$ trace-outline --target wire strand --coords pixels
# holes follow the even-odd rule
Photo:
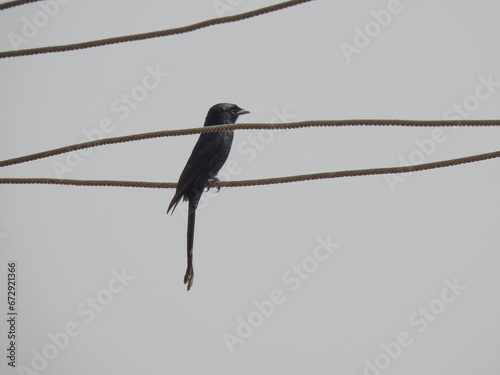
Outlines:
[[[181,27],[157,31],[138,34],[115,37],[73,44],[52,46],[0,52],[0,58],[16,57],[59,52],[64,52],[84,49],[120,43],[143,40],[181,34],[197,30],[211,26],[239,21],[261,15],[309,2],[315,0],[291,0],[236,15],[214,18],[190,25]]]
[[[335,127],[358,126],[391,126],[414,127],[448,127],[453,126],[468,127],[500,126],[500,120],[408,120],[386,119],[352,119],[350,120],[332,120],[308,121],[284,123],[248,123],[183,129],[173,130],[167,130],[145,133],[101,139],[67,146],[37,153],[0,161],[0,167],[4,167],[49,157],[83,149],[106,145],[164,137],[168,137],[189,135],[227,130],[261,130],[284,129],[295,129],[311,127]]]
[[[14,0],[16,1],[11,1],[3,3],[0,4],[0,10],[3,10],[26,4],[40,1],[42,0]]]
[[[407,166],[350,170],[281,177],[261,179],[234,181],[221,181],[214,183],[214,187],[241,187],[258,186],[278,184],[307,181],[338,178],[374,175],[395,174],[408,173],[459,165],[492,159],[500,157],[500,151],[497,151],[488,153],[447,160]],[[172,183],[134,181],[96,180],[81,180],[61,179],[39,178],[0,178],[0,184],[41,184],[62,185],[85,186],[118,187],[149,188],[176,188],[177,184]]]

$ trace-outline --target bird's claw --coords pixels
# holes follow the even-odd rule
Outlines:
[[[207,192],[212,188],[217,188],[217,191],[215,192],[219,192],[220,190],[220,186],[216,186],[216,182],[217,183],[221,181],[216,177],[212,178],[210,178],[207,182],[205,188],[206,186],[206,192]]]

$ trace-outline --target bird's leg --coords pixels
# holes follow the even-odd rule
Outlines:
[[[221,191],[220,190],[220,186],[216,186],[216,182],[217,183],[221,181],[216,177],[211,177],[213,178],[209,178],[205,186],[208,193],[209,189],[217,187],[217,192]]]

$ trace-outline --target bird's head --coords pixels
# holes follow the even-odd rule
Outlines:
[[[241,108],[234,104],[226,103],[220,103],[211,107],[208,112],[206,118],[205,122],[205,126],[221,125],[228,124],[234,124],[240,115],[246,114],[250,112]]]

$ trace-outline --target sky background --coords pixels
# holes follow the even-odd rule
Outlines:
[[[499,366],[500,332],[498,221],[500,213],[498,160],[403,175],[394,181],[382,175],[259,187],[225,188],[205,195],[198,211],[194,253],[195,279],[190,293],[183,284],[186,240],[185,203],[170,216],[164,214],[174,190],[26,185],[0,185],[0,348],[7,348],[7,262],[17,262],[17,369],[10,368],[2,354],[0,373],[8,375],[38,365],[40,374],[197,374],[209,371],[225,374],[286,373],[347,374],[497,374]],[[438,119],[453,116],[465,119],[499,119],[500,92],[499,3],[493,0],[393,1],[320,0],[244,21],[206,28],[188,34],[77,51],[0,60],[0,160],[86,141],[85,133],[107,137],[201,126],[211,105],[230,101],[252,112],[238,122],[269,122],[365,118]],[[237,131],[223,179],[236,180],[401,165],[403,159],[418,163],[442,160],[499,150],[500,128],[443,128],[351,127],[347,128],[314,128],[276,132]],[[71,43],[171,28],[267,6],[278,1],[93,1],[73,1],[51,8],[51,17],[37,3],[0,11],[0,47],[1,51]],[[84,155],[72,153],[1,169],[0,176],[176,182],[198,136],[186,136],[99,147]],[[355,46],[355,36],[367,26],[373,37],[347,59],[340,46]],[[26,38],[22,26],[35,19],[41,25]],[[65,341],[67,324],[79,332]],[[140,98],[127,107],[123,94]],[[242,335],[249,318],[256,327]],[[12,45],[13,32],[26,40]],[[124,273],[130,279],[120,283],[115,275]],[[267,306],[267,317],[258,311],[258,304]],[[51,334],[61,339],[55,352]],[[97,307],[90,307],[88,298],[96,298]]]

